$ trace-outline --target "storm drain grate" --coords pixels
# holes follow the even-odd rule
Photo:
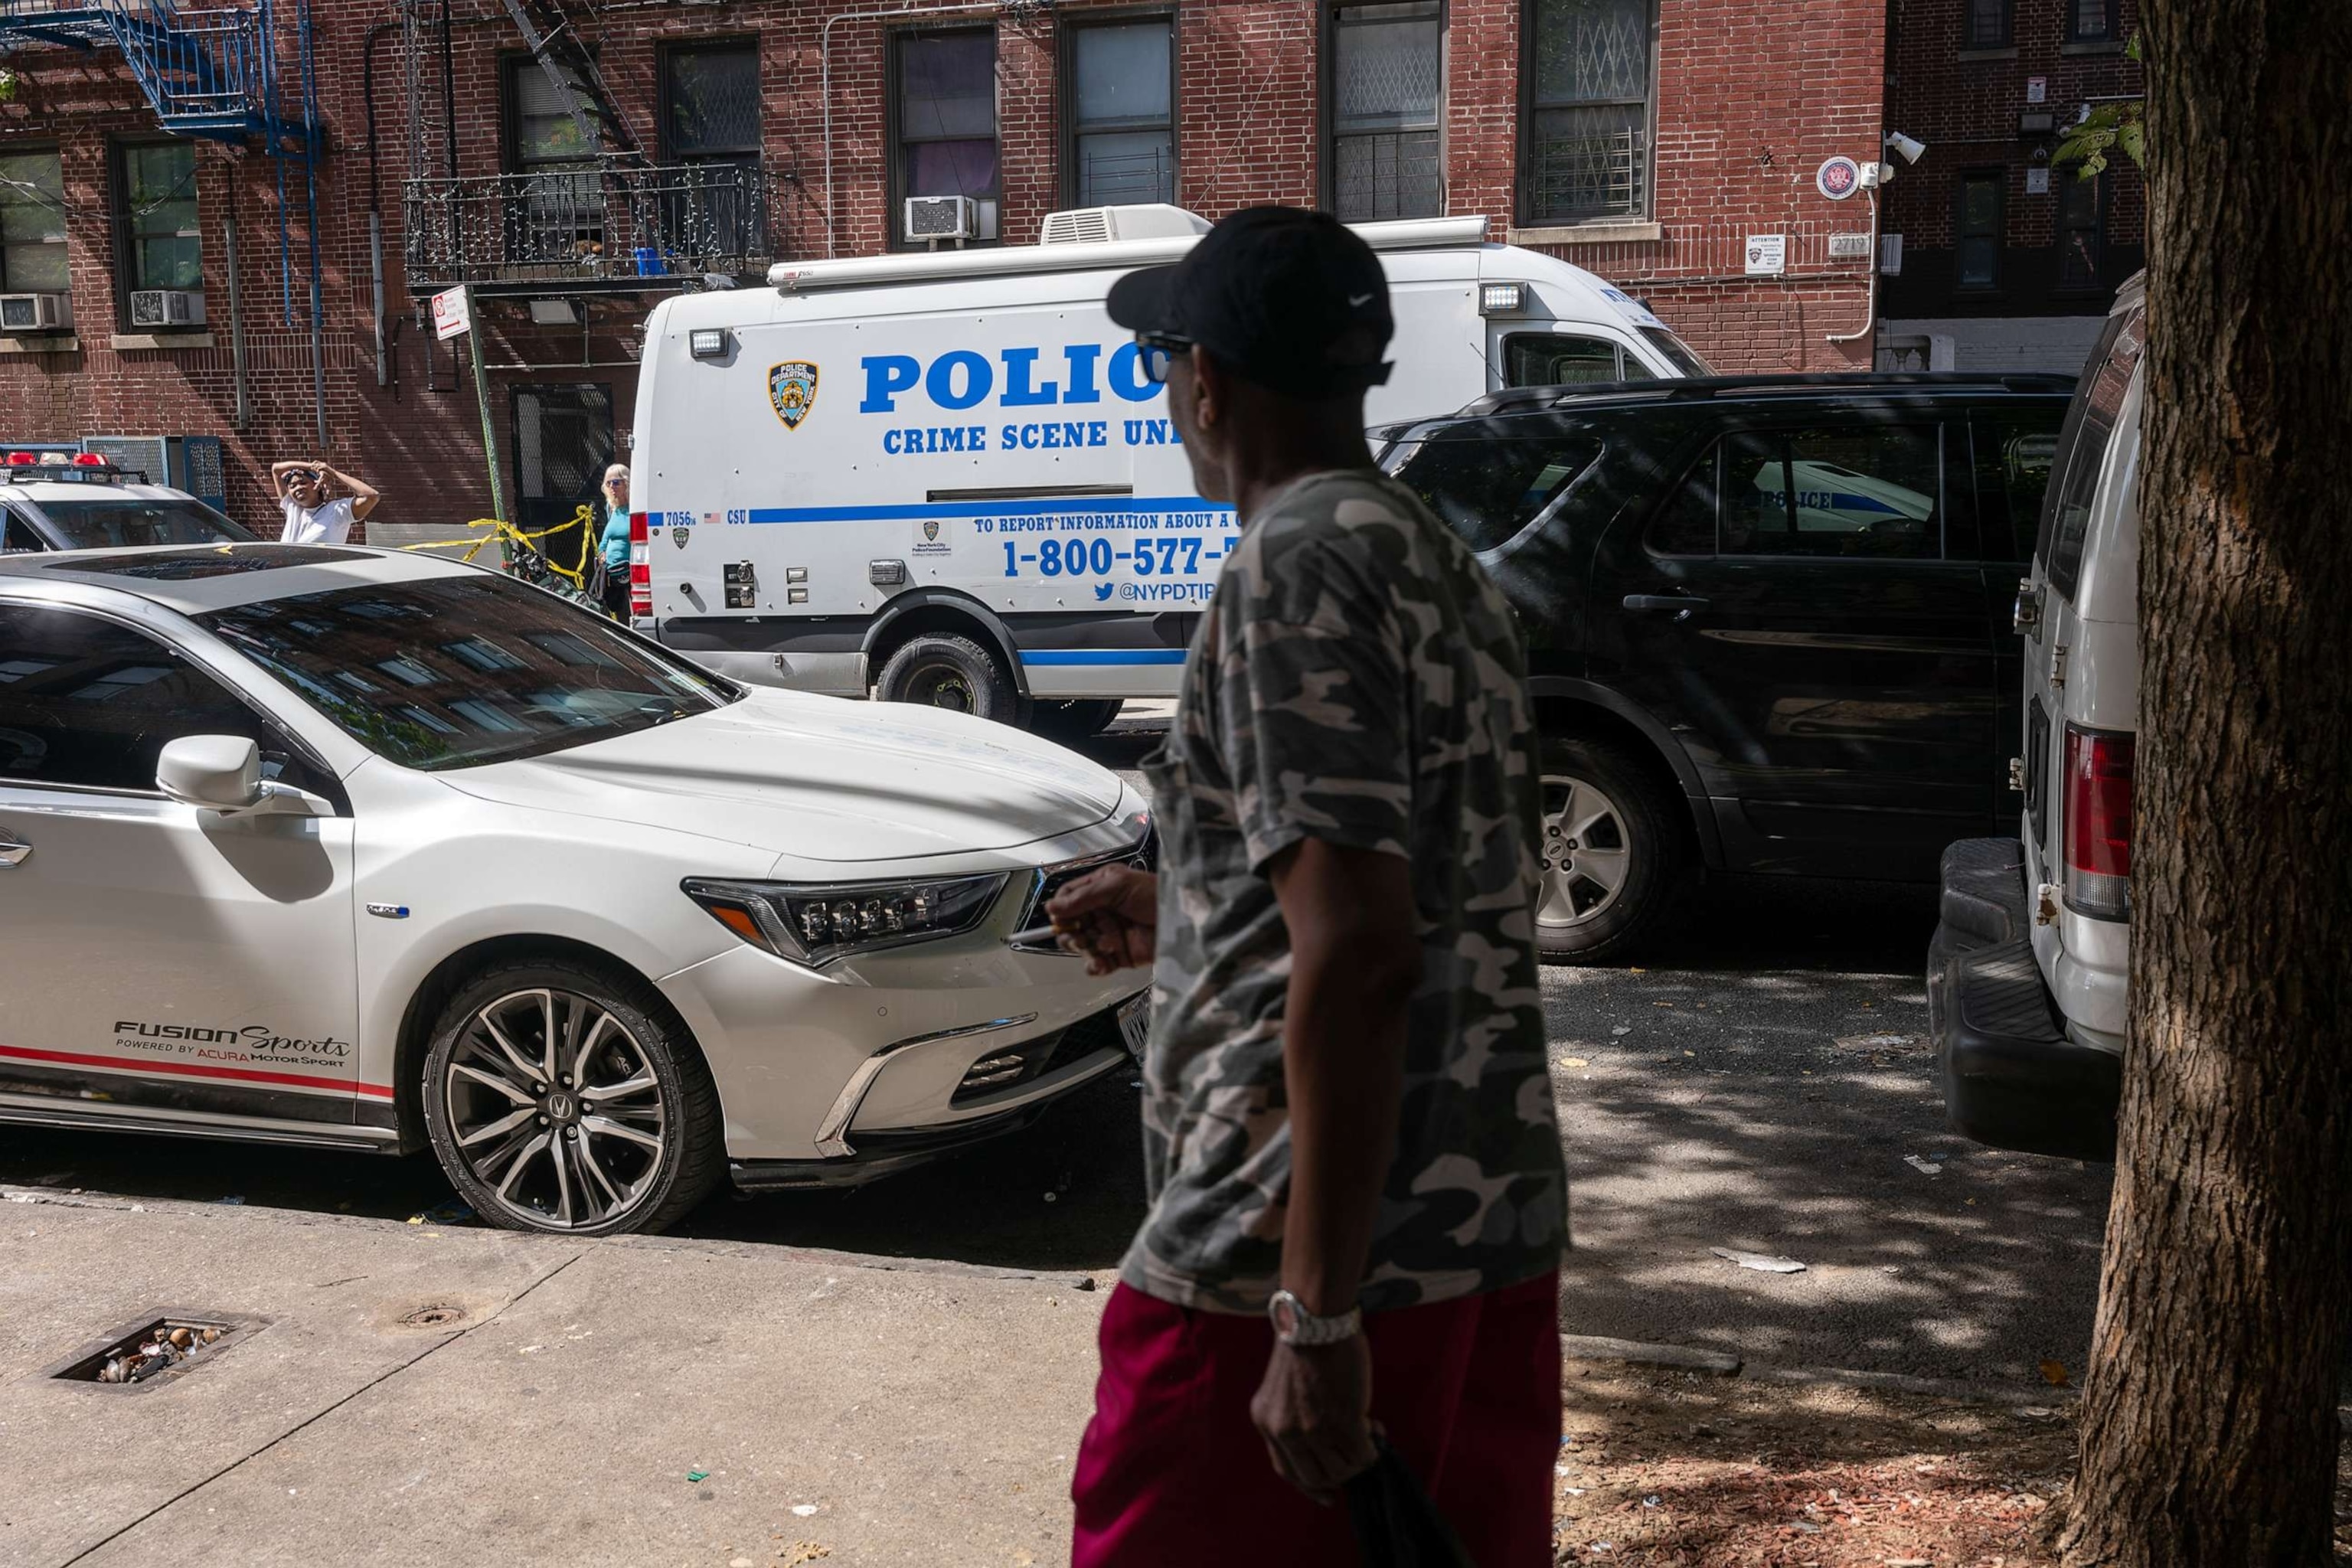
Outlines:
[[[103,1342],[47,1371],[46,1378],[95,1385],[141,1387],[172,1380],[211,1361],[260,1325],[254,1320],[211,1313],[161,1312],[111,1336]]]

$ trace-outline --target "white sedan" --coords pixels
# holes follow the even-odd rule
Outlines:
[[[729,1175],[742,1188],[850,1184],[1031,1121],[1048,1101],[1129,1065],[1144,1025],[1137,975],[1091,979],[1074,958],[1013,945],[1049,889],[1085,867],[1150,854],[1144,804],[1106,769],[1010,728],[937,710],[740,687],[556,597],[474,567],[360,548],[237,544],[16,557],[0,563],[0,1121],[397,1152],[430,1145],[462,1197],[495,1224],[583,1235],[662,1227]]]

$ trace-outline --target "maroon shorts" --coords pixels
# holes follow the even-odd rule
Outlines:
[[[1097,1407],[1081,1444],[1073,1483],[1076,1568],[1139,1568],[1222,1562],[1351,1568],[1361,1561],[1344,1508],[1317,1505],[1277,1476],[1248,1414],[1274,1342],[1265,1319],[1184,1310],[1120,1285],[1110,1297],[1102,1321]],[[1550,1568],[1552,1483],[1561,1428],[1557,1280],[1549,1274],[1501,1290],[1369,1316],[1364,1323],[1372,1360],[1372,1416],[1455,1528],[1478,1568]]]

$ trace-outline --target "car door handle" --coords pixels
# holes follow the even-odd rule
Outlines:
[[[20,864],[29,857],[33,850],[32,846],[0,831],[0,868],[13,867]]]
[[[1623,598],[1622,605],[1625,609],[1637,612],[1664,612],[1675,614],[1677,619],[1685,619],[1692,612],[1707,607],[1708,602],[1705,597],[1682,595],[1629,595]]]

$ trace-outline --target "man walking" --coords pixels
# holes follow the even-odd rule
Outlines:
[[[1150,1211],[1103,1317],[1097,1402],[1074,1476],[1076,1564],[1358,1563],[1345,1510],[1317,1506],[1373,1461],[1376,1425],[1451,1519],[1480,1568],[1547,1565],[1559,1410],[1556,1269],[1565,1231],[1565,1181],[1549,1083],[1533,926],[1538,787],[1519,639],[1507,605],[1461,542],[1370,462],[1362,434],[1365,390],[1384,381],[1391,320],[1383,272],[1363,241],[1326,215],[1265,206],[1227,217],[1177,265],[1121,279],[1108,302],[1166,392],[1201,496],[1234,504],[1244,531],[1191,647],[1176,721],[1149,771],[1162,846],[1160,877],[1108,869],[1074,882],[1050,906],[1057,927],[1097,972],[1151,962],[1154,1013],[1143,1102]]]
[[[289,460],[272,464],[271,472],[285,519],[278,542],[296,544],[340,544],[345,542],[354,521],[364,522],[382,499],[375,489],[318,460]],[[331,479],[351,490],[351,496],[329,499],[328,485]]]

